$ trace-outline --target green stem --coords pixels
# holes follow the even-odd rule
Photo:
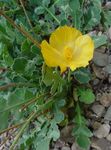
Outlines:
[[[71,70],[69,68],[68,73],[68,83],[70,83],[70,82]]]
[[[10,150],[13,150],[18,140],[24,131],[27,126],[34,117],[36,114],[36,112],[34,112],[27,120],[25,124],[24,124],[19,132],[16,136],[15,139],[10,148]]]
[[[44,9],[53,17],[56,22],[60,25],[60,22],[53,14],[47,7],[43,6]]]
[[[80,125],[80,127],[82,123],[81,112],[79,104],[79,102],[77,102],[76,109],[78,120],[78,125]]]
[[[40,43],[36,40],[38,39],[34,39],[31,34],[29,34],[22,26],[22,28],[16,24],[15,23],[12,19],[5,14],[4,11],[0,10],[0,16],[1,14],[4,18],[5,16],[5,18],[13,27],[17,29],[25,36],[35,45],[39,48],[41,48]]]
[[[2,113],[9,110],[14,108],[18,106],[24,105],[25,103],[25,105],[22,109],[23,111],[23,108],[27,108],[25,107],[33,103],[39,99],[40,98],[48,94],[49,93],[43,93],[45,94],[41,94],[40,96],[34,98],[27,101],[16,104],[4,109],[5,110],[0,111],[0,113]]]
[[[35,112],[26,120],[25,124],[22,126],[21,130],[19,132],[16,136],[14,142],[12,144],[10,148],[10,150],[13,150],[15,146],[17,144],[17,142],[27,126],[33,118],[34,120],[35,116],[37,115],[37,117],[43,114],[43,113],[40,113],[44,111],[44,112],[49,109],[49,107],[51,107],[51,105],[54,103],[54,100],[53,99],[50,100],[44,104],[39,107],[39,109]],[[37,114],[38,114],[38,115]]]
[[[33,30],[33,27],[30,20],[25,8],[25,7],[22,0],[19,0],[23,9],[25,15],[28,23],[32,30]]]

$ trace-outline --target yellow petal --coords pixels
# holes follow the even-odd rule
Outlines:
[[[68,46],[72,47],[74,43],[74,42],[76,39],[77,38],[82,35],[80,31],[72,27],[64,26],[58,28],[51,34],[50,38],[49,42],[50,40],[50,45],[54,48],[60,50],[58,51],[63,51],[64,46]]]
[[[94,48],[94,43],[90,36],[88,35],[85,35],[78,37],[76,41],[75,42],[74,50],[73,55],[73,60],[70,64],[71,71],[72,70],[74,70],[79,67],[86,67],[89,63],[89,61],[93,58]]]
[[[47,65],[51,67],[55,67],[59,66],[61,68],[61,72],[65,71],[66,69],[66,64],[62,55],[59,51],[54,48],[50,46],[46,40],[44,40],[43,42],[42,40],[41,47],[41,51],[45,61]]]

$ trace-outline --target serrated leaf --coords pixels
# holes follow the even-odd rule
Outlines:
[[[95,99],[95,95],[93,93],[91,89],[80,88],[80,86],[77,90],[77,91],[79,98],[80,101],[86,103],[84,104],[89,104],[93,103]]]
[[[0,130],[2,130],[8,127],[9,114],[8,110],[7,112],[1,113],[0,116],[0,120],[1,122],[0,126]]]
[[[81,22],[81,18],[82,14],[80,10],[80,4],[79,0],[70,0],[69,5],[71,9],[71,13],[74,27],[77,27],[75,28],[80,29]]]
[[[44,13],[45,9],[41,6],[37,7],[36,7],[34,11],[36,13],[34,14],[40,15]]]
[[[90,70],[88,70],[85,68],[79,68],[81,69],[77,69],[74,73],[74,75],[75,79],[81,83],[88,83],[91,79],[91,75],[89,71]]]
[[[83,135],[79,135],[76,139],[77,144],[82,148],[86,150],[89,148],[90,144],[91,143],[89,138],[88,137]]]
[[[76,127],[74,127],[73,132],[72,131],[73,136],[78,137],[76,136],[83,135],[89,137],[91,137],[93,134],[92,133],[85,125],[81,126],[76,125]]]
[[[92,37],[94,42],[95,48],[97,48],[101,46],[106,44],[107,42],[107,36],[106,35],[102,35],[100,36],[94,36]]]
[[[92,0],[94,1],[90,2],[90,6],[89,4],[87,10],[86,8],[87,14],[86,12],[84,16],[85,26],[85,30],[90,30],[95,26],[100,23],[101,15],[101,13],[102,9],[100,0]]]
[[[44,64],[42,68],[42,72],[43,82],[44,82],[46,86],[50,86],[52,83],[54,78],[53,73],[53,72],[52,68],[47,67],[45,64]]]
[[[39,142],[37,146],[36,144],[36,150],[49,150],[49,146],[50,142],[51,139],[47,138],[45,139],[44,139],[40,142]]]
[[[111,24],[111,11],[105,10],[103,10],[102,13],[102,22],[107,29]]]
[[[28,59],[22,58],[16,58],[14,61],[14,63],[12,67],[15,72],[19,73],[23,73],[24,72],[28,61],[26,60]]]
[[[3,112],[7,112],[7,111],[15,109],[19,107],[29,100],[34,97],[33,93],[28,89],[24,88],[20,89],[17,89],[11,93],[8,94],[10,95],[8,95],[6,100],[3,102],[5,102],[4,105],[1,106],[3,106],[0,111],[2,113]]]
[[[59,111],[54,114],[54,118],[57,123],[59,123],[64,120],[64,113],[60,111]]]

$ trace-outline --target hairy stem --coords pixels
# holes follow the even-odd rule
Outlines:
[[[16,87],[29,86],[33,86],[33,84],[27,83],[9,83],[9,84],[1,86],[0,87],[0,91],[3,91],[8,89],[12,87]]]
[[[36,42],[38,41],[31,36],[33,35],[30,35],[26,30],[25,32],[25,28],[24,30],[22,26],[22,28],[14,23],[14,21],[9,17],[1,10],[0,11],[0,15],[1,15],[7,19],[5,20],[9,20],[8,21],[13,27],[17,29],[25,36],[35,45],[39,48],[40,48],[40,46],[39,42]]]
[[[27,13],[23,3],[22,0],[19,0],[23,9],[24,13],[26,17],[30,27],[33,28],[33,27],[31,23]]]
[[[36,114],[36,112],[35,112],[33,113],[32,113],[28,119],[26,121],[16,136],[15,139],[10,148],[10,150],[13,150],[18,140],[24,131],[27,126],[34,117]]]

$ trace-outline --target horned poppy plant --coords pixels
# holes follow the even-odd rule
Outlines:
[[[94,50],[94,43],[90,36],[88,35],[82,35],[82,33],[78,30],[75,28],[67,26],[63,26],[58,28],[51,34],[49,41],[49,43],[45,40],[42,41],[41,46],[41,51],[44,59],[46,63],[49,67],[55,67],[59,66],[61,70],[61,73],[65,71],[68,67],[69,68],[73,71],[77,68],[82,67],[84,67],[88,65],[90,60],[92,59]]]

